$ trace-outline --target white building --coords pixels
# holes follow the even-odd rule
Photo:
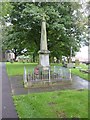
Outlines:
[[[10,63],[10,61],[15,59],[15,55],[11,50],[7,50],[5,53],[5,57],[6,61],[9,61]]]
[[[88,46],[85,46],[81,48],[80,51],[81,52],[77,52],[75,58],[75,59],[79,59],[79,61],[83,62],[87,62],[88,60]]]

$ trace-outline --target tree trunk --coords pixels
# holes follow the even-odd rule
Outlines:
[[[15,55],[15,61],[17,57],[17,52],[15,48],[14,47],[14,51],[13,51]]]
[[[62,63],[62,55],[60,58],[60,63]]]
[[[71,57],[67,57],[67,60],[69,64],[70,58]]]
[[[17,53],[15,51],[14,55],[15,53],[15,61],[17,57]]]
[[[33,62],[35,62],[35,53],[33,53]]]

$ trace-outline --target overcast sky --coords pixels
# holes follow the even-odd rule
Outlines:
[[[83,60],[87,61],[88,59],[88,46],[83,46],[85,47],[80,48],[80,52],[77,52],[76,54],[76,58],[78,58],[78,59],[83,61]]]

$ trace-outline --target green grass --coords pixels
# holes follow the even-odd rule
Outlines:
[[[79,91],[73,90],[64,90],[62,91],[47,92],[39,93],[34,93],[26,95],[15,96],[13,97],[16,108],[19,118],[88,118],[88,90]]]
[[[6,64],[7,67],[6,67],[8,75],[10,76],[19,75],[23,75],[24,73],[24,66],[27,67],[25,68],[31,72],[33,71],[35,66],[37,66],[37,63],[20,63],[16,62],[12,63],[8,62]]]
[[[33,71],[36,65],[37,67],[38,63],[24,63],[16,62],[12,63],[8,62],[6,64],[7,67],[6,67],[8,75],[10,76],[19,75],[23,75],[24,73],[24,67],[25,65],[26,69],[30,71],[30,72],[34,72]],[[54,63],[56,64],[52,63],[51,66],[51,67],[53,70],[53,66],[57,65],[61,66],[61,64]]]
[[[72,69],[72,71],[71,72],[76,75],[84,79],[89,80],[88,78],[88,74],[81,72],[77,69]]]
[[[84,79],[89,80],[88,78],[88,74],[86,73],[81,72],[78,68],[72,68],[71,72],[76,75]],[[81,64],[78,66],[82,68],[80,69],[88,69],[88,66],[84,64]]]
[[[34,93],[26,95],[14,96],[13,97],[17,112],[19,116],[19,118],[74,118],[87,118],[88,116],[88,90],[81,91],[71,90],[65,90],[61,91],[58,91],[42,93]],[[16,75],[23,75],[24,71],[24,66],[32,72],[35,66],[37,66],[37,63],[6,63],[7,68],[7,72],[9,76]],[[85,74],[81,73],[76,67],[76,69],[72,69],[72,73],[78,75],[78,76],[83,77],[85,76],[85,79],[87,79],[87,74]],[[61,66],[61,64],[51,64],[52,70],[54,65]],[[84,69],[87,69],[87,66],[83,65],[79,65]]]

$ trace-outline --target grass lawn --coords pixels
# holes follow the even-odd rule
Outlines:
[[[25,65],[26,69],[30,71],[31,73],[34,69],[36,65],[37,67],[38,63],[24,63],[16,62],[12,63],[8,62],[6,64],[7,67],[6,67],[8,75],[10,76],[19,75],[23,75],[24,73],[24,67]],[[52,63],[51,66],[52,70],[54,68],[52,67],[56,65],[61,66],[61,64],[54,63],[56,64]]]
[[[19,62],[11,63],[8,62],[6,63],[7,67],[7,72],[9,76],[16,75],[23,75],[24,71],[24,66],[25,66],[27,70],[28,68],[31,73],[33,71],[35,66],[37,66],[38,63],[17,63]],[[85,79],[88,80],[90,80],[88,78],[88,74],[80,72],[78,68],[73,69],[75,68],[73,68],[71,72],[76,75],[80,76],[80,77]],[[80,67],[83,69],[87,69],[88,67],[88,66],[84,64],[80,64]],[[61,66],[61,64],[53,63],[52,62],[51,67],[53,70],[53,66]]]
[[[14,96],[13,97],[16,108],[19,118],[88,118],[88,90],[76,91],[78,90],[64,90],[62,91],[47,92],[39,93],[34,93],[26,95]]]
[[[26,95],[14,96],[13,97],[14,103],[16,107],[16,108],[19,118],[88,118],[88,90],[79,91],[73,90],[63,90],[61,91],[48,92],[38,93],[34,93]],[[7,68],[7,72],[9,76],[16,75],[23,75],[24,71],[24,66],[32,72],[35,66],[37,66],[37,63],[8,63],[6,64]],[[72,73],[80,76],[81,77],[85,76],[76,68],[74,69],[72,69]],[[61,64],[51,64],[52,69],[54,65],[59,66],[61,66]],[[83,69],[87,67],[88,66],[82,65],[79,66],[83,68]],[[87,79],[87,76],[84,77]]]
[[[87,73],[83,73],[78,70],[80,69],[72,69],[72,73],[84,79],[89,80],[88,78],[88,74]]]
[[[72,70],[71,70],[73,74],[77,75],[78,76],[87,80],[90,80],[88,78],[89,74],[81,72],[80,71],[78,68],[72,68]],[[80,64],[79,67],[81,67],[83,69],[88,69],[88,65],[82,64]]]
[[[6,64],[7,68],[7,72],[9,76],[19,75],[23,75],[24,73],[24,66],[25,66],[27,70],[28,68],[31,73],[33,71],[35,66],[37,66],[37,63],[22,63],[16,62],[12,63],[8,62]]]

